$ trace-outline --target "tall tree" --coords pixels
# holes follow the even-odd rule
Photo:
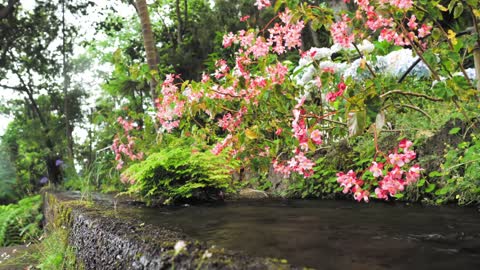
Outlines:
[[[63,124],[63,130],[67,129],[64,125],[72,125],[73,118],[65,118],[65,100],[69,94],[65,93],[62,97],[59,81],[61,80],[62,55],[72,54],[72,41],[76,33],[75,27],[69,26],[61,29],[62,21],[56,14],[61,14],[62,0],[57,1],[37,1],[34,9],[28,12],[22,12],[21,3],[17,3],[16,7],[7,18],[0,19],[0,47],[2,51],[0,55],[0,75],[5,75],[9,80],[0,80],[0,89],[6,89],[14,91],[25,98],[18,100],[27,108],[25,114],[17,114],[16,117],[21,117],[22,124],[31,126],[25,126],[24,130],[32,130],[39,131],[44,135],[34,137],[34,144],[45,148],[42,150],[46,173],[52,183],[61,183],[62,177],[59,161],[66,153],[65,132],[58,132],[56,128],[58,121]],[[91,2],[84,0],[73,1],[65,7],[72,13],[82,12]],[[62,44],[59,38],[61,30],[64,34],[65,44],[57,47],[58,43]],[[71,105],[77,101],[68,100],[67,105]],[[44,101],[48,97],[50,101]],[[22,156],[16,156],[21,160]]]
[[[145,51],[148,65],[151,71],[157,72],[159,60],[155,44],[155,40],[152,28],[147,4],[145,0],[136,0],[136,9],[141,22],[142,33],[143,37]],[[156,89],[157,83],[156,76],[152,76],[150,83],[150,93],[152,100],[153,106],[155,106]]]

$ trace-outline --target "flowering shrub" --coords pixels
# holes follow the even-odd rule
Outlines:
[[[123,168],[124,162],[123,158],[124,156],[128,158],[132,161],[137,160],[143,160],[143,152],[135,153],[135,138],[128,133],[132,130],[135,129],[135,125],[133,121],[124,119],[118,116],[117,121],[122,127],[124,131],[124,136],[127,139],[127,143],[123,143],[118,135],[115,136],[111,149],[114,151],[115,157],[116,162],[117,160],[117,167],[116,165],[117,170],[121,170]]]
[[[459,40],[437,23],[442,11],[448,10],[436,2],[419,3],[409,0],[355,0],[357,10],[353,13],[343,12],[336,23],[331,20],[331,12],[323,6],[297,5],[288,1],[277,1],[276,8],[285,7],[263,30],[250,29],[224,34],[222,46],[234,55],[231,59],[216,59],[212,74],[204,73],[200,82],[182,80],[181,76],[169,73],[161,85],[160,97],[156,101],[156,118],[160,124],[161,132],[171,133],[177,130],[199,142],[214,144],[209,151],[215,155],[229,155],[232,161],[241,161],[243,167],[260,166],[266,159],[268,165],[257,169],[267,171],[271,165],[276,172],[288,178],[293,172],[307,178],[313,175],[315,166],[314,153],[324,144],[369,132],[376,138],[385,126],[387,117],[395,115],[399,109],[414,110],[426,114],[422,109],[398,100],[415,98],[438,102],[451,100],[474,86],[461,60],[444,67],[438,63],[448,57],[459,57],[461,48],[453,44]],[[336,174],[344,193],[353,193],[354,199],[367,201],[374,196],[385,200],[403,191],[406,186],[417,181],[422,170],[418,165],[409,165],[416,157],[411,141],[405,140],[381,162],[374,159],[368,171],[373,178],[366,180],[362,178],[366,171],[358,176],[353,170]],[[302,33],[308,22],[316,28],[324,27],[329,29],[334,45],[328,48],[314,48],[300,52]],[[121,170],[123,164],[122,154],[133,160],[141,159],[143,154],[133,154],[134,138],[128,135],[132,123],[120,118],[128,143],[122,145],[117,137],[113,147]],[[153,181],[151,171],[143,178],[134,173],[140,167],[123,172],[123,181],[131,183],[147,178],[142,183]],[[401,82],[408,71],[417,77],[410,79],[425,88],[407,89]],[[284,59],[286,53],[297,51],[300,58],[298,65]],[[260,10],[272,5],[269,0],[258,0],[254,3]],[[439,45],[444,51],[435,51],[432,45],[438,44],[443,35],[448,45]],[[415,78],[430,78],[439,81],[443,78],[445,83],[436,85],[427,80],[419,81]],[[447,86],[456,90],[455,94],[437,90]],[[466,50],[472,46],[471,40],[465,37],[463,45]],[[383,154],[377,149],[376,157]],[[452,9],[459,5],[455,2]]]

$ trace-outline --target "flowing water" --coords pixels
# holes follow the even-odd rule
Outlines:
[[[252,255],[287,259],[290,264],[321,269],[457,269],[480,269],[480,214],[476,208],[442,207],[424,207],[416,205],[406,205],[378,203],[365,204],[341,201],[259,201],[257,202],[236,202],[206,206],[192,206],[169,209],[142,208],[129,210],[145,222],[176,227],[192,237],[206,241],[210,244],[234,250],[240,250]]]

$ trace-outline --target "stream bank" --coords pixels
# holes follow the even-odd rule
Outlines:
[[[77,263],[86,269],[197,269],[298,269],[289,265],[283,260],[257,257],[211,245],[206,244],[170,227],[157,224],[153,225],[139,220],[137,216],[128,214],[128,209],[135,209],[128,206],[126,201],[116,202],[113,197],[100,195],[95,197],[93,202],[80,201],[78,195],[73,193],[52,193],[46,192],[44,196],[44,213],[46,226],[65,226],[69,231],[69,243],[76,249]],[[123,211],[117,211],[120,207]]]

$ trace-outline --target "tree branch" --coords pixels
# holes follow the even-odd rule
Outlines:
[[[429,100],[439,102],[444,100],[442,99],[433,97],[423,94],[411,92],[407,92],[400,90],[393,90],[380,95],[380,98],[383,98],[389,95],[394,94],[399,94],[407,96],[410,96],[421,97]]]
[[[407,104],[398,104],[396,105],[401,106],[415,110],[421,113],[427,117],[430,121],[433,121],[432,117],[426,112],[423,110],[415,106]]]

